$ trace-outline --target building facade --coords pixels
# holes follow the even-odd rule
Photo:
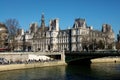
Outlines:
[[[80,19],[82,18],[75,19],[75,21],[72,28],[67,29],[65,30],[61,30],[59,26],[59,19],[55,19],[51,20],[50,19],[49,26],[46,26],[45,23],[45,19],[43,13],[41,19],[41,23],[40,27],[38,27],[32,26],[36,29],[31,29],[34,31],[30,31],[33,37],[33,40],[31,46],[33,51],[61,51],[65,49],[65,50],[70,51],[79,51],[86,50],[103,49],[112,49],[114,45],[114,42],[115,38],[114,33],[111,26],[108,24],[104,24],[102,25],[102,29],[101,31],[95,30],[90,26],[88,26],[85,20],[86,19]]]
[[[37,31],[35,30],[38,26],[37,23],[32,23],[31,22],[29,31],[25,31],[22,29],[18,29],[15,39],[16,41],[16,46],[14,50],[17,51],[31,51],[32,49],[31,50],[32,46],[33,39],[34,33]]]

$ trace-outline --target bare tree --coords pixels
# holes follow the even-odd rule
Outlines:
[[[15,47],[15,41],[16,43],[15,38],[15,37],[17,33],[17,31],[19,28],[20,27],[19,24],[18,20],[14,19],[7,19],[5,22],[6,27],[7,25],[9,36],[8,38],[10,42],[9,48],[10,47],[13,51]]]

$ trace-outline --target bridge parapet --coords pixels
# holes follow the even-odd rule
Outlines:
[[[61,52],[0,52],[0,54],[34,54],[47,55],[57,55],[58,54],[59,55],[63,53]]]
[[[90,52],[82,51],[83,52],[79,51],[71,51],[73,52],[66,51],[65,54],[111,54],[115,53],[116,54],[120,54],[120,51],[88,51]]]
[[[110,57],[116,56],[120,56],[120,52],[118,51],[97,51],[95,52],[65,52],[66,60],[67,63],[74,61],[82,60],[86,60],[87,59],[88,60],[96,58],[108,57],[112,56]]]

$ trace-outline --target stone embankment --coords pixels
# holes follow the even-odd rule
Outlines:
[[[111,62],[116,62],[114,63],[119,62],[120,62],[120,57],[105,57],[103,58],[92,59],[91,62],[93,63],[97,63],[102,62],[100,63]]]
[[[63,61],[52,61],[50,62],[37,62],[26,64],[28,63],[22,64],[8,64],[0,65],[0,71],[7,71],[11,70],[24,69],[34,68],[43,67],[54,66],[65,65],[67,64]]]

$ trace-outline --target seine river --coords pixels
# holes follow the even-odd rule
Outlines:
[[[120,63],[93,63],[89,65],[79,65],[63,66],[47,67],[42,68],[38,68],[30,69],[20,70],[8,71],[0,72],[0,80],[120,80]]]

